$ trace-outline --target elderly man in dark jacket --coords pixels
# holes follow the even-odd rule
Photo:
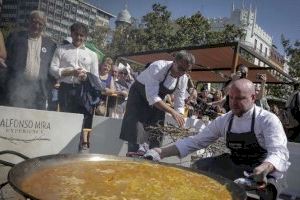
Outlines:
[[[45,110],[47,97],[49,92],[50,80],[48,76],[48,73],[53,54],[56,48],[56,44],[49,38],[41,35],[46,24],[46,17],[43,12],[35,10],[37,11],[32,11],[29,17],[29,23],[28,30],[26,31],[15,32],[9,35],[6,43],[7,53],[7,64],[8,68],[7,79],[7,89],[6,96],[8,101],[8,105],[25,108]]]

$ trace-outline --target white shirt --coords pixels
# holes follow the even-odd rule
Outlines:
[[[257,106],[255,106],[256,111],[254,131],[256,135],[259,144],[263,148],[268,152],[265,161],[273,164],[276,170],[276,172],[272,174],[276,177],[282,177],[282,172],[286,172],[290,164],[288,161],[289,157],[289,153],[287,147],[287,139],[282,125],[278,117],[274,114]],[[219,117],[214,120],[206,127],[200,132],[197,135],[182,139],[183,140],[178,140],[175,144],[179,151],[182,158],[192,152],[206,147],[220,137],[224,137],[225,139],[228,126],[232,113],[231,111]],[[235,133],[239,133],[248,132],[251,130],[251,123],[253,111],[254,107],[240,117],[234,116],[231,131]]]
[[[40,73],[40,56],[42,40],[42,38],[41,36],[37,38],[28,38],[28,47],[26,64],[25,71],[25,76],[30,80],[36,80],[39,78],[43,79],[44,81],[47,77],[47,73],[41,74],[41,77],[39,77]]]
[[[152,105],[157,102],[162,100],[158,95],[159,89],[159,85],[164,79],[165,75],[166,75],[168,70],[172,65],[173,61],[168,61],[160,60],[154,62],[137,77],[137,80],[141,83],[145,85],[146,98],[147,98],[149,105]],[[181,113],[184,113],[184,105],[185,93],[187,86],[188,78],[184,73],[184,75],[179,78],[178,77],[178,83],[177,87],[173,93],[175,97],[174,100],[174,109]],[[170,71],[169,72],[166,79],[164,83],[164,86],[169,89],[174,89],[176,85],[177,79],[171,76]]]
[[[68,76],[62,77],[61,74],[62,70],[69,68],[71,69],[84,68],[86,71],[91,73],[98,77],[99,77],[98,66],[98,59],[96,53],[92,51],[84,46],[79,47],[77,48],[72,44],[66,44],[68,45],[63,45],[57,48],[54,54],[51,64],[50,69],[50,73],[57,78],[61,82],[72,84],[73,83],[80,83],[80,82],[77,77],[72,76]]]

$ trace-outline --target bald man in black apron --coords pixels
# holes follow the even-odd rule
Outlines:
[[[207,171],[217,174],[232,180],[246,180],[244,175],[251,180],[253,179],[253,189],[251,184],[251,189],[256,190],[261,199],[276,199],[284,186],[281,180],[288,169],[290,164],[289,160],[289,152],[287,148],[287,139],[282,125],[278,117],[274,114],[255,105],[255,88],[253,83],[246,79],[239,79],[232,82],[229,91],[229,102],[231,111],[215,119],[195,136],[182,139],[166,147],[150,149],[145,155],[147,157],[151,156],[155,160],[175,155],[183,157],[199,149],[205,148],[219,138],[224,137],[226,142],[226,146],[230,149],[231,154],[223,154],[219,156],[200,159],[193,164],[196,169]],[[249,173],[251,177],[247,177]],[[240,181],[236,183],[244,183]]]
[[[139,148],[139,144],[150,142],[150,147],[158,147],[160,144],[161,138],[149,140],[144,128],[150,126],[163,125],[166,112],[170,114],[181,128],[184,124],[184,119],[182,114],[184,109],[184,105],[185,93],[187,86],[188,77],[186,76],[186,72],[190,71],[192,66],[195,62],[195,59],[193,55],[185,51],[180,51],[175,56],[174,61],[169,61],[161,60],[154,62],[138,76],[136,81],[133,84],[130,89],[125,114],[122,123],[120,138],[128,142],[128,152],[136,152]],[[174,109],[167,105],[163,100],[167,94],[175,94],[175,100]]]

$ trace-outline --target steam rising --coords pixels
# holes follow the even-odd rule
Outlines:
[[[17,107],[36,109],[43,109],[43,111],[46,107],[46,98],[45,81],[33,80],[24,76],[24,73],[23,75],[19,74],[16,78],[11,81],[8,85],[9,92],[8,95],[9,104],[12,106]]]

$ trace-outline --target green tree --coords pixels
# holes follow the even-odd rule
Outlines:
[[[153,50],[166,49],[170,47],[172,43],[172,37],[175,33],[174,26],[171,20],[171,12],[167,10],[167,7],[159,4],[154,4],[152,7],[153,11],[143,16],[142,21],[142,26],[140,26],[144,28],[144,41],[145,43],[143,49],[148,50]]]
[[[117,27],[114,31],[114,33],[111,44],[109,46],[109,52],[110,56],[114,58],[116,55],[120,54],[124,54],[127,50],[128,47],[127,47],[129,35],[129,28],[127,27]]]
[[[242,30],[232,25],[226,26],[224,30],[219,32],[211,32],[208,20],[204,18],[200,12],[198,12],[189,17],[184,16],[174,20],[171,19],[171,12],[167,10],[167,7],[160,4],[154,4],[152,7],[152,11],[142,17],[141,24],[136,19],[134,24],[132,25],[122,27],[118,27],[114,30],[111,42],[108,47],[108,51],[113,57],[119,55],[126,54],[130,54],[143,51],[156,50],[194,46],[205,44],[231,42],[236,40],[242,38],[244,34]]]
[[[131,26],[126,26],[124,27],[120,26],[122,27],[117,27],[114,31],[112,42],[110,43],[108,48],[110,56],[114,58],[118,55],[128,54],[145,50],[144,48],[143,50],[143,46],[145,39],[144,33],[143,29],[138,28]]]
[[[295,41],[294,44],[291,44],[290,40],[286,39],[282,34],[281,38],[282,44],[287,57],[288,57],[288,61],[287,63],[289,67],[289,74],[299,80],[298,77],[300,77],[300,41],[298,40]]]
[[[91,42],[98,48],[105,51],[107,46],[108,41],[108,37],[111,32],[111,29],[107,26],[96,26],[94,30],[90,34],[90,38],[91,38],[90,42]]]
[[[208,33],[210,27],[208,21],[204,18],[200,12],[198,12],[190,17],[181,17],[174,21],[177,25],[177,30],[176,34],[173,38],[173,43],[174,47],[194,46],[199,45],[206,43],[206,39],[207,31]]]
[[[234,25],[225,25],[225,26],[224,30],[220,31],[209,31],[207,35],[207,43],[210,44],[226,43],[229,42],[238,41],[242,39],[245,35],[244,30]]]
[[[142,22],[138,23],[135,19],[133,24],[124,26],[117,27],[114,31],[113,35],[112,40],[108,47],[110,53],[113,58],[118,55],[127,54],[143,51],[164,49],[171,48],[172,34],[175,34],[174,29],[174,23],[170,20],[171,12],[167,11],[166,6],[162,6],[159,4],[152,5],[153,11],[149,13],[142,17]]]

